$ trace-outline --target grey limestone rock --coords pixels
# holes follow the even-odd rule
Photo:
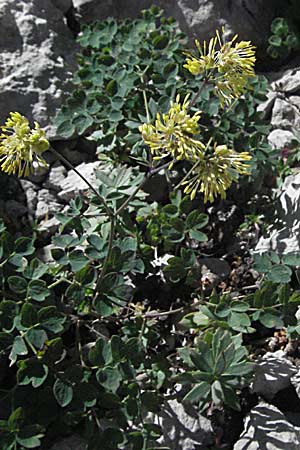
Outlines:
[[[278,128],[290,130],[300,130],[300,110],[299,106],[295,102],[292,102],[292,98],[296,99],[299,97],[294,97],[288,98],[288,97],[284,99],[280,98],[276,98],[272,112],[272,116],[271,123],[274,128]]]
[[[272,88],[277,91],[285,93],[292,94],[297,92],[300,93],[300,67],[296,67],[291,69],[287,69],[276,74],[275,77],[276,78],[272,83]]]
[[[36,209],[38,201],[38,192],[37,192],[39,187],[33,183],[27,180],[20,180],[20,183],[24,192],[26,199],[26,204],[29,216],[34,216],[35,214]]]
[[[48,220],[48,215],[53,216],[53,214],[58,212],[65,206],[58,202],[58,201],[57,197],[50,192],[49,190],[45,189],[40,189],[38,192],[37,205],[35,215],[36,219],[40,220],[45,218],[45,216]]]
[[[60,192],[58,193],[58,197],[63,200],[68,201],[76,196],[76,195],[83,194],[89,191],[87,184],[72,170],[70,170],[67,175],[62,181],[60,185]],[[92,185],[96,187],[99,182],[96,177],[96,171],[100,169],[101,165],[100,161],[89,163],[83,163],[76,167],[76,168]]]
[[[277,129],[275,129],[269,134],[268,139],[269,143],[272,147],[273,148],[281,149],[286,148],[291,148],[293,144],[295,141],[295,137],[293,133],[291,131],[287,130]]]
[[[300,251],[300,173],[288,176],[280,190],[277,193],[277,199],[274,200],[274,217],[273,224],[270,226],[266,235],[260,238],[254,251],[259,253],[263,253],[270,250],[273,250],[279,254],[284,254],[298,252]]]
[[[254,378],[252,386],[252,390],[266,399],[270,400],[280,391],[291,386],[291,378],[298,372],[296,368],[285,356],[283,351],[280,350],[273,353],[266,353],[261,360],[256,363],[255,367]]]
[[[65,167],[58,161],[53,164],[54,165],[50,168],[48,176],[44,184],[44,188],[51,189],[55,191],[60,191],[60,187],[67,174],[67,171]]]
[[[163,432],[163,436],[159,439],[159,443],[168,447],[172,450],[205,450],[208,444],[212,444],[212,432],[209,420],[199,414],[196,408],[190,405],[188,407],[184,406],[175,399],[166,402],[162,408],[158,421],[162,428]]]
[[[0,65],[1,69],[0,90],[1,111],[0,116],[0,123],[4,122],[10,111],[18,111],[32,120],[38,121],[42,127],[46,127],[49,137],[55,138],[55,129],[50,125],[50,121],[61,104],[63,95],[68,91],[70,78],[75,66],[74,56],[76,51],[76,45],[72,34],[65,23],[62,11],[56,8],[51,0],[1,0],[0,5]]]
[[[237,33],[245,40],[251,40],[257,45],[264,42],[268,35],[268,31],[273,18],[276,13],[273,0],[159,0],[154,3],[164,9],[167,16],[170,15],[176,18],[179,22],[181,27],[192,39],[197,38],[201,41],[210,37],[214,34],[216,29],[225,25],[227,33]],[[154,4],[152,0],[109,0],[73,0],[73,4],[76,11],[78,19],[82,22],[91,22],[97,19],[102,19],[111,16],[118,18],[131,17],[135,17],[140,13],[141,9],[147,8]]]
[[[254,407],[245,421],[244,430],[238,441],[234,446],[233,450],[282,450],[286,449],[291,450],[299,450],[300,446],[300,427],[295,426],[287,420],[287,418],[279,409],[274,406],[264,402],[262,402]]]

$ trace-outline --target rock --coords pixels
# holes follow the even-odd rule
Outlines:
[[[45,189],[42,189],[38,191],[37,205],[35,215],[37,220],[40,220],[46,217],[51,216],[55,213],[60,211],[60,210],[65,206],[58,202],[58,201],[57,197],[52,194],[49,190]]]
[[[73,5],[72,0],[51,0],[54,6],[58,9],[64,13],[67,13]]]
[[[196,450],[212,443],[212,432],[209,420],[199,414],[197,408],[190,405],[188,406],[184,406],[175,399],[173,400],[165,401],[158,419],[163,431],[163,435],[158,441],[160,445],[167,446],[172,450]]]
[[[285,180],[281,188],[277,193],[278,198],[274,202],[274,217],[273,224],[269,227],[265,236],[260,238],[253,252],[262,253],[273,250],[280,255],[291,253],[300,252],[300,210],[299,206],[300,200],[300,173],[297,174],[288,176]]]
[[[257,107],[257,111],[261,112],[265,118],[269,115],[272,110],[275,100],[277,96],[277,93],[271,90],[267,93],[267,100],[266,100],[258,105]]]
[[[291,100],[287,98],[285,99],[280,98],[276,98],[272,112],[272,116],[271,123],[274,128],[278,128],[290,130],[294,129],[299,130],[300,128],[300,110],[298,106],[291,102]]]
[[[287,420],[286,416],[278,409],[274,406],[264,402],[262,402],[254,407],[245,421],[244,430],[238,441],[234,446],[233,450],[281,450],[285,449],[292,450],[299,450],[300,446],[300,427],[295,426]]]
[[[73,435],[71,436],[66,438],[59,441],[50,448],[50,450],[86,450],[87,446],[87,444],[85,440],[84,439],[77,435]]]
[[[62,182],[60,186],[61,190],[58,194],[58,197],[63,200],[68,201],[76,196],[80,194],[84,194],[90,190],[86,183],[72,170],[70,170],[67,175],[67,176]],[[99,183],[96,177],[95,172],[100,169],[102,163],[99,161],[91,163],[83,163],[76,167],[76,168],[95,188]]]
[[[50,236],[54,234],[55,234],[59,227],[60,223],[55,217],[52,217],[52,218],[44,220],[40,223],[38,227],[39,231],[42,235],[45,240],[50,234]]]
[[[293,364],[285,357],[285,353],[280,350],[273,353],[268,352],[264,355],[261,360],[257,362],[255,366],[254,377],[252,388],[253,391],[269,401],[280,391],[291,386],[291,379],[297,372],[297,370]]]
[[[272,147],[277,149],[292,148],[294,143],[295,143],[296,139],[294,135],[291,131],[279,129],[275,129],[269,134],[268,139],[269,143]]]
[[[65,167],[58,161],[54,163],[49,172],[48,177],[44,184],[44,188],[51,189],[58,192],[61,188],[60,187],[67,174],[67,171]]]
[[[276,73],[276,77],[275,81],[273,81],[271,85],[273,89],[279,92],[289,93],[290,94],[298,92],[300,93],[300,67],[296,67],[298,68],[294,68],[286,70],[277,74]]]
[[[4,122],[10,111],[18,111],[28,117],[31,121],[36,120],[46,129],[49,137],[55,138],[56,134],[54,127],[50,125],[50,121],[61,104],[62,98],[70,87],[69,81],[75,66],[75,54],[77,50],[72,33],[68,28],[64,21],[63,13],[55,7],[51,0],[2,0],[0,6],[0,63],[1,69],[0,92],[1,109],[0,116],[0,123]]]
[[[220,29],[225,24],[227,34],[234,34],[238,33],[243,40],[251,40],[256,45],[265,44],[268,37],[271,23],[276,14],[273,0],[159,0],[154,3],[165,10],[165,15],[173,17],[178,20],[181,27],[189,36],[193,41],[195,37],[201,41],[210,37],[214,34],[216,29]],[[119,0],[73,0],[73,4],[76,11],[76,16],[80,22],[84,23],[113,16],[119,19],[126,17],[135,17],[140,14],[141,9],[148,8],[153,4],[153,0],[122,0],[122,6],[121,8]]]
[[[30,216],[34,217],[38,201],[38,195],[37,190],[38,192],[38,186],[37,186],[33,183],[27,180],[20,180],[20,183],[24,192],[26,199],[27,209]]]
[[[198,262],[201,275],[201,279],[203,286],[207,289],[211,289],[219,284],[223,280],[227,278],[230,274],[231,269],[229,265],[226,261],[216,258],[200,258]]]
[[[300,399],[300,370],[298,370],[298,372],[294,375],[291,378],[291,384],[293,385],[298,396]]]
[[[6,200],[5,206],[6,212],[8,216],[14,219],[17,219],[27,214],[27,208],[21,203],[15,200],[11,199],[7,201]]]

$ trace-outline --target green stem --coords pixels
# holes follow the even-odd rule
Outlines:
[[[139,191],[146,183],[151,177],[162,170],[166,168],[170,165],[170,161],[160,166],[150,169],[146,176],[145,176],[141,182],[134,191],[126,200],[117,210],[116,212],[116,216],[120,215],[123,210],[127,207],[130,202],[136,195]]]
[[[61,154],[51,147],[48,149],[53,153],[71,169],[82,179],[98,198],[101,202],[106,212],[111,219],[113,217],[113,213],[111,209],[109,207],[105,200],[86,178],[63,156]]]
[[[97,292],[100,285],[106,272],[111,253],[112,248],[113,246],[113,242],[115,230],[116,221],[115,216],[112,216],[110,222],[111,226],[110,227],[109,240],[107,253],[105,258],[103,264],[101,271],[96,282],[96,285],[94,290],[95,294],[94,293],[93,303],[94,303],[97,297]]]
[[[208,83],[209,79],[209,77],[205,77],[199,89],[195,94],[192,99],[187,108],[187,111],[189,111],[194,105],[198,99],[207,83]]]

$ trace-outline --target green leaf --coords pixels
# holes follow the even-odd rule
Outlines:
[[[41,325],[42,326],[48,330],[56,334],[62,332],[64,329],[64,323],[66,322],[66,318],[63,314],[59,312],[55,306],[47,306],[45,307],[40,309],[38,313],[38,321]]]
[[[50,290],[49,290],[45,281],[41,280],[31,280],[28,285],[28,289],[27,294],[29,296],[34,300],[39,302],[43,302],[50,294]]]
[[[65,407],[69,404],[70,404],[73,398],[73,389],[71,385],[65,381],[60,379],[57,379],[54,384],[53,389],[53,393],[59,405],[64,408]]]
[[[22,337],[20,336],[16,336],[14,340],[13,346],[9,356],[10,361],[11,359],[11,364],[9,365],[13,365],[16,362],[18,355],[23,356],[28,354],[28,352],[27,347]]]
[[[66,120],[64,121],[58,125],[56,131],[57,135],[63,138],[68,139],[72,138],[75,133],[75,125],[70,121],[72,120]]]
[[[72,122],[76,129],[76,130],[80,136],[81,135],[93,124],[93,120],[91,116],[85,115],[78,115],[72,119]]]
[[[24,303],[21,309],[21,323],[24,327],[29,328],[35,325],[38,321],[37,311],[36,310],[34,306],[30,303]]]
[[[48,269],[47,265],[41,262],[38,258],[34,258],[30,263],[25,269],[24,271],[24,275],[26,278],[33,279],[38,279],[44,275],[48,270]]]
[[[34,245],[33,246],[34,241],[32,238],[22,237],[21,237],[17,239],[15,245],[15,252],[20,255],[24,256],[33,254],[35,250]]]
[[[89,260],[84,254],[82,250],[73,250],[73,251],[69,253],[69,263],[70,261],[72,271],[77,272],[87,265],[87,264],[89,261]]]
[[[26,292],[27,288],[27,281],[23,278],[19,276],[12,276],[8,277],[8,282],[10,289],[14,292],[18,293],[22,293]]]
[[[267,279],[270,281],[278,283],[286,283],[290,282],[292,274],[292,270],[288,266],[280,265],[274,265],[270,270],[267,275]]]
[[[35,347],[41,350],[43,347],[48,338],[48,337],[45,331],[41,329],[34,328],[30,328],[26,333],[26,336],[29,342]]]
[[[189,233],[189,237],[192,239],[196,240],[200,242],[206,242],[208,239],[207,235],[204,233],[197,230],[190,230]]]
[[[24,386],[31,384],[33,388],[38,388],[44,383],[47,378],[49,370],[47,366],[38,361],[27,360],[25,361],[20,361],[19,365],[19,369],[17,375],[18,384]]]
[[[271,269],[272,265],[272,263],[268,255],[266,254],[253,254],[254,262],[253,268],[257,271],[263,273],[267,272]]]
[[[299,266],[300,264],[300,253],[288,253],[290,254],[283,255],[282,259],[282,263],[287,265],[294,266]]]
[[[205,399],[209,396],[210,392],[210,385],[208,382],[202,381],[202,382],[193,387],[191,391],[188,392],[184,398],[183,401],[189,402],[193,403],[198,402],[203,399]]]
[[[97,381],[107,390],[112,392],[115,393],[118,389],[122,380],[122,377],[117,367],[109,367],[109,366],[102,369],[99,369],[96,374]]]
[[[246,313],[232,311],[230,315],[228,320],[228,324],[232,329],[237,331],[246,332],[248,327],[252,326],[251,325],[251,321],[249,317]]]
[[[275,314],[267,313],[262,313],[259,317],[259,321],[267,328],[282,328],[284,327],[284,323],[282,319],[276,315]]]
[[[37,448],[37,447],[41,448],[41,440],[40,440],[44,435],[42,427],[38,425],[29,425],[27,426],[22,428],[18,433],[16,440],[20,445],[27,449]]]
[[[208,221],[208,216],[196,210],[193,210],[187,217],[185,224],[185,229],[187,230],[196,229],[200,229],[207,225]]]

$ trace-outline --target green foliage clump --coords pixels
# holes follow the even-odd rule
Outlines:
[[[268,46],[267,51],[270,56],[274,59],[286,58],[293,52],[300,48],[300,43],[299,34],[291,30],[287,19],[279,17],[274,19],[271,26],[271,34],[268,40]]]
[[[154,119],[158,112],[164,113],[170,108],[170,101],[175,100],[176,94],[197,93],[202,79],[193,77],[184,67],[187,37],[179,31],[175,20],[162,17],[162,11],[156,8],[143,12],[143,17],[138,20],[117,22],[112,19],[99,23],[84,26],[78,40],[83,50],[78,57],[79,69],[73,80],[75,89],[56,118],[57,133],[63,138],[69,138],[79,134],[96,141],[99,155],[107,155],[115,161],[125,161],[135,164],[147,165],[147,153],[138,127]],[[206,141],[211,138],[222,144],[248,152],[253,156],[253,176],[261,180],[261,170],[266,171],[276,164],[277,153],[272,150],[267,141],[270,126],[256,109],[257,105],[266,99],[268,84],[264,77],[260,76],[249,80],[250,86],[249,93],[226,109],[222,109],[218,100],[214,95],[212,86],[207,84],[195,101],[192,110],[202,110],[201,131]]]

